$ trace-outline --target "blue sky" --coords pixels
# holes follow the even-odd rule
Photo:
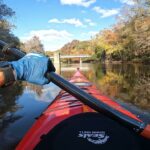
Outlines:
[[[116,16],[120,14],[120,9],[125,5],[132,5],[134,4],[132,0],[4,0],[4,2],[16,12],[16,16],[12,19],[12,23],[16,25],[16,28],[12,32],[17,36],[23,41],[29,40],[35,35],[39,37],[42,42],[44,46],[45,50],[55,50],[61,48],[65,44],[75,39],[80,40],[88,40],[102,29],[111,27],[116,21]]]

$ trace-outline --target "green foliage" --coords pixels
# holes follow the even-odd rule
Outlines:
[[[97,47],[96,45],[94,50],[96,55],[96,57],[99,61],[101,58],[102,53],[104,49],[101,47],[97,45]]]
[[[142,58],[142,62],[145,64],[150,64],[150,57],[144,56]]]
[[[143,61],[141,62],[149,63],[150,51],[150,4],[150,0],[135,0],[135,4],[131,7],[125,8],[123,8],[120,20],[112,29],[106,29],[102,31],[98,34],[96,36],[93,40],[95,44],[95,53],[97,57],[97,58],[101,58],[102,52],[102,50],[105,50],[108,59],[126,61],[131,61],[137,59]]]
[[[15,36],[14,35],[11,31],[14,26],[14,25],[11,24],[7,19],[14,16],[15,14],[15,12],[9,7],[5,4],[4,4],[2,0],[0,0],[0,40],[2,40],[8,43],[10,43],[16,46],[19,46],[19,42],[20,43],[18,38]]]
[[[54,52],[50,51],[45,51],[45,55],[50,57],[54,55]]]
[[[4,5],[3,0],[0,0],[0,20],[4,20],[9,17],[13,17],[11,16],[15,15],[15,12],[9,7],[5,4]]]

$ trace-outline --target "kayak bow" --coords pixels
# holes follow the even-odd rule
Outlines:
[[[132,144],[136,150],[140,149],[145,150],[149,141],[141,137],[129,129],[123,126],[119,123],[103,115],[98,113],[94,110],[81,102],[76,98],[63,90],[62,90],[53,102],[39,117],[24,137],[15,150],[49,149],[54,150],[61,149],[70,150],[70,149],[74,150],[78,149],[95,150],[100,149],[104,150],[111,149],[131,149]],[[142,121],[135,115],[124,108],[120,105],[101,93],[92,83],[88,81],[82,73],[78,69],[72,78],[71,78],[70,82],[81,88],[83,90],[96,98],[103,103],[107,105],[118,112],[134,120],[142,123]],[[144,134],[148,134],[147,132]]]

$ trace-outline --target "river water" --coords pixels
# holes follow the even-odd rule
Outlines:
[[[76,68],[80,67],[80,69],[90,81],[94,83],[97,87],[100,90],[106,95],[119,103],[131,111],[137,114],[143,120],[150,123],[150,66],[125,64],[127,65],[119,64],[103,65],[101,64],[73,64],[69,65],[62,65],[61,74],[64,78],[68,79],[72,76],[76,69]],[[35,120],[46,108],[56,96],[60,90],[58,87],[51,83],[42,87],[31,84],[24,82],[17,82],[11,86],[4,88],[0,88],[0,150],[10,150],[14,149],[17,144],[31,126]]]

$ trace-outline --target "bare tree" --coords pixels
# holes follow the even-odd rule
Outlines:
[[[29,40],[21,45],[21,49],[22,49],[27,53],[31,52],[44,53],[44,50],[43,45],[40,40],[39,37],[35,36],[30,40]]]

